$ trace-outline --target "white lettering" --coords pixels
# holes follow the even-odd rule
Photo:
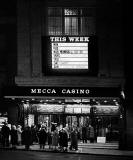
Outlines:
[[[50,39],[53,43],[54,41],[57,42],[63,42],[61,41],[65,42],[66,41],[66,37],[50,37]]]
[[[71,42],[75,41],[74,37],[69,37],[69,41]]]
[[[90,93],[89,89],[62,89],[62,94],[89,94]]]
[[[31,93],[36,93],[36,89],[31,89]]]
[[[42,94],[40,93],[47,94],[52,94],[50,93],[55,94],[56,94],[56,90],[54,89],[44,89],[46,88],[42,89],[38,88],[39,89],[31,89],[31,93],[34,94],[35,93]]]
[[[37,89],[37,93],[41,93],[41,89]]]
[[[89,37],[84,37],[84,41],[89,42]]]

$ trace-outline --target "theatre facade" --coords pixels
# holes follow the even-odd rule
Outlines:
[[[95,142],[104,144],[109,143],[113,143],[117,144],[118,148],[123,148],[126,140],[125,137],[125,122],[126,116],[124,103],[124,87],[125,83],[124,72],[124,57],[122,47],[121,9],[119,3],[114,1],[106,4],[104,0],[100,2],[89,0],[77,1],[55,0],[47,1],[35,0],[31,1],[23,0],[19,0],[17,6],[17,74],[15,77],[15,85],[6,87],[3,90],[3,95],[5,103],[8,109],[7,115],[8,123],[13,124],[30,125],[35,125],[45,123],[48,129],[53,124],[72,127],[74,125],[80,128],[91,125],[94,127],[95,133]]]

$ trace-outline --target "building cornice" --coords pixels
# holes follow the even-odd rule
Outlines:
[[[15,77],[15,81],[16,85],[21,86],[67,86],[84,87],[117,87],[124,86],[125,82],[125,79],[123,78],[110,78],[88,77],[82,77],[76,76],[78,77],[60,76],[49,76],[45,77],[38,78],[32,77],[34,78],[26,77]]]

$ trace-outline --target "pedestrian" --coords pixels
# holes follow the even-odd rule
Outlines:
[[[83,143],[87,143],[87,130],[86,126],[83,125],[82,130],[82,139]]]
[[[56,130],[55,122],[54,124],[52,121],[51,126],[51,132],[55,132],[53,131]]]
[[[60,151],[63,151],[63,129],[62,127],[59,131],[59,147]]]
[[[48,146],[49,144],[49,149],[51,149],[52,143],[52,134],[50,130],[50,129],[49,127],[47,134]]]
[[[9,147],[9,142],[10,128],[8,127],[8,123],[6,122],[4,122],[4,126],[3,124],[1,131],[2,139],[2,143],[3,147]]]
[[[23,126],[19,125],[17,127],[17,133],[18,141],[18,145],[21,145],[22,143],[22,136],[21,138],[22,131],[22,127]]]
[[[58,145],[59,141],[59,137],[58,128],[56,127],[52,134],[52,145],[54,148],[52,149],[57,150]]]
[[[63,135],[62,139],[63,137],[62,141],[63,145],[62,144],[63,148],[63,152],[64,150],[66,153],[68,146],[68,134],[65,128],[63,128]]]
[[[18,137],[17,130],[15,125],[12,125],[10,133],[11,136],[11,140],[12,148],[15,149],[18,142]]]
[[[71,144],[69,149],[72,150],[72,149],[77,150],[78,150],[78,132],[76,128],[74,127],[73,126],[72,131],[70,136],[71,142]]]
[[[95,138],[94,131],[94,127],[91,125],[89,125],[89,135],[90,143],[94,143],[94,136]]]
[[[26,126],[23,131],[22,134],[23,143],[24,143],[26,151],[27,149],[28,151],[32,142],[32,135],[31,130],[29,126]]]
[[[39,142],[38,141],[37,129],[35,125],[32,125],[31,127],[32,139],[32,144],[35,143]]]
[[[39,131],[38,135],[40,147],[40,149],[44,149],[46,144],[47,136],[47,134],[45,126],[42,126],[40,130]]]

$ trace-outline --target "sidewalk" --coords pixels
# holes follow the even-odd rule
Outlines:
[[[104,146],[102,144],[98,146],[94,144],[95,145],[87,144],[79,144],[78,149],[77,151],[70,151],[69,148],[67,152],[64,153],[69,153],[84,154],[89,154],[102,155],[106,155],[110,156],[108,155],[123,156],[132,156],[133,158],[133,151],[119,150],[118,148],[114,148],[116,147],[115,144],[112,150],[111,146],[109,147],[103,148],[100,146]],[[39,145],[37,144],[33,144],[32,146],[31,144],[29,151],[33,151],[48,152],[61,152],[58,150],[56,151],[48,148],[48,145],[45,146],[45,149],[40,149]],[[25,146],[23,145],[19,146],[18,145],[16,149],[19,150],[25,150]],[[10,147],[7,148],[3,148],[5,149],[13,149]],[[0,149],[3,149],[2,147],[0,147]]]

